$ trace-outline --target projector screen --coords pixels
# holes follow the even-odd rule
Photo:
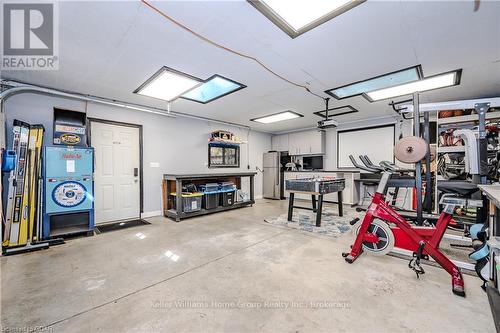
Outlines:
[[[394,157],[393,150],[395,143],[395,124],[390,125],[342,131],[337,131],[337,168],[355,168],[349,159],[349,155],[353,155],[358,163],[362,165],[358,155],[367,155],[373,163],[378,165],[379,162],[384,160],[394,162]]]

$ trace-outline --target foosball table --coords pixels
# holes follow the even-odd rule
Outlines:
[[[338,204],[339,212],[339,216],[343,216],[342,197],[342,192],[345,187],[345,179],[341,178],[327,177],[322,177],[318,178],[292,179],[285,181],[285,188],[289,195],[288,217],[288,221],[292,221],[293,208],[311,210],[316,213],[316,226],[321,227],[321,219],[323,203],[333,203]],[[295,193],[307,194],[311,195],[312,207],[294,206],[294,197]],[[323,200],[323,195],[338,192],[338,202]]]

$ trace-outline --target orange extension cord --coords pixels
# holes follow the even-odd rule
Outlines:
[[[294,82],[290,80],[275,72],[263,63],[258,59],[254,57],[237,51],[213,41],[206,37],[194,31],[188,27],[174,19],[145,0],[141,0],[141,2],[159,14],[166,19],[171,22],[190,33],[202,40],[214,46],[244,58],[252,60],[258,64],[270,73],[284,81],[288,83],[298,87],[303,88],[309,93],[315,96],[321,98],[324,102],[325,98],[311,91],[309,87],[305,85]]]

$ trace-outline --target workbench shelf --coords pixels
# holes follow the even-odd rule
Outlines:
[[[240,208],[253,205],[255,203],[254,192],[254,178],[257,172],[241,172],[237,173],[224,173],[202,174],[164,174],[162,188],[163,196],[163,204],[164,216],[168,217],[178,222],[182,219]],[[197,186],[209,183],[213,183],[232,182],[236,186],[236,190],[242,190],[242,178],[249,178],[248,198],[242,201],[236,201],[232,204],[227,206],[220,206],[210,209],[203,208],[200,210],[189,212],[177,211],[170,202],[168,198],[171,193],[176,193],[176,200],[175,207],[183,207],[182,202],[182,190],[183,184],[191,183]]]
[[[170,209],[167,211],[165,216],[173,219],[180,218],[180,219],[192,217],[209,214],[230,210],[244,207],[253,205],[256,202],[253,200],[246,200],[248,201],[236,202],[230,206],[225,207],[223,206],[219,206],[213,209],[205,210],[207,209],[202,209],[198,211],[186,213],[183,212],[179,213],[174,209]]]

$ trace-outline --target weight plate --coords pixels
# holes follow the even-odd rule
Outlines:
[[[423,159],[429,151],[429,146],[423,138],[411,136],[402,139],[398,141],[394,148],[394,154],[396,158],[400,161],[404,163],[415,163]]]

